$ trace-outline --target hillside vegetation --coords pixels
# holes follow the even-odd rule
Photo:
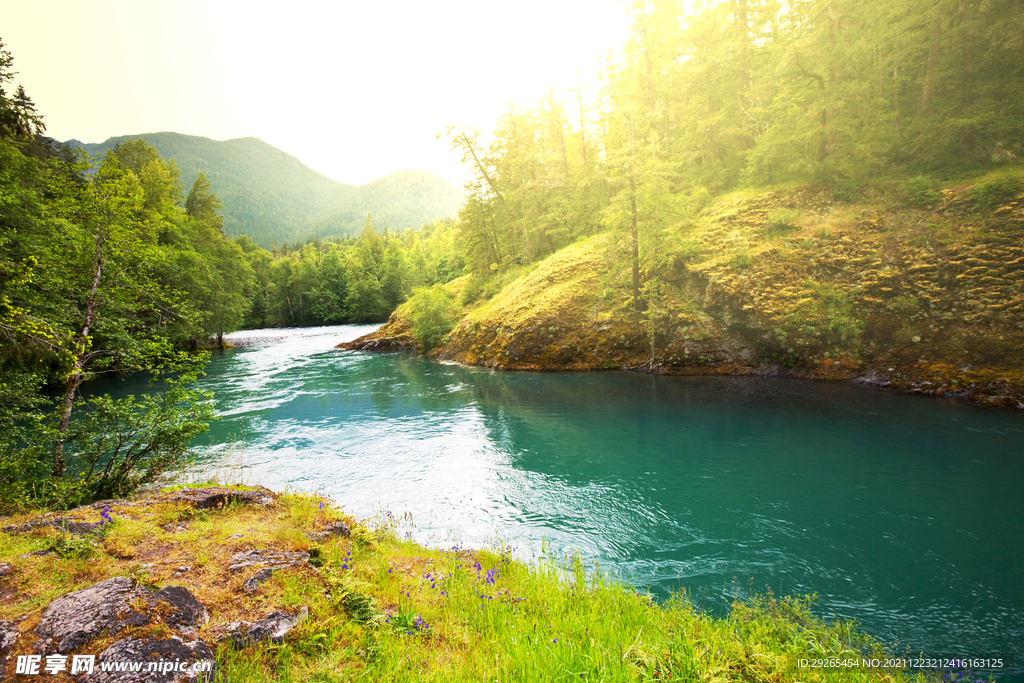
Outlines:
[[[812,0],[790,4],[749,0],[692,4],[669,0],[636,0],[626,8],[632,23],[624,46],[609,55],[598,91],[587,100],[582,86],[564,103],[553,92],[533,105],[511,104],[488,133],[455,123],[447,133],[472,174],[457,230],[469,273],[457,295],[466,313],[433,353],[445,358],[503,368],[584,369],[626,367],[670,374],[755,373],[845,379],[1011,405],[1024,403],[1022,392],[1021,159],[1024,154],[1024,64],[1020,49],[1024,12],[1006,0],[984,3]],[[401,344],[402,308],[392,322],[368,342],[381,349]],[[411,304],[407,319],[423,317]]]
[[[643,277],[661,285],[646,291],[647,308],[641,313],[633,308],[627,239],[610,232],[592,236],[514,274],[466,278],[453,284],[464,307],[461,318],[433,354],[442,359],[506,369],[556,370],[637,369],[664,374],[759,374],[860,381],[920,393],[968,397],[991,404],[1020,406],[1024,400],[1024,259],[1024,184],[1019,173],[986,176],[935,192],[933,205],[913,207],[913,185],[884,184],[851,205],[834,200],[832,193],[813,186],[788,187],[762,192],[737,192],[722,197],[694,220],[670,226],[658,236],[663,256]],[[408,304],[371,339],[354,342],[350,348],[413,346]]]
[[[230,236],[247,235],[264,248],[318,238],[354,236],[360,234],[369,212],[377,223],[398,231],[417,228],[436,219],[456,216],[463,200],[462,193],[449,183],[425,171],[413,170],[399,171],[361,186],[353,186],[340,183],[312,170],[296,158],[256,138],[249,137],[222,141],[170,132],[161,132],[135,136],[118,136],[96,144],[85,144],[72,140],[69,144],[80,147],[92,155],[101,155],[125,141],[140,137],[157,150],[162,158],[175,161],[187,187],[201,171],[210,181],[224,207],[224,230]]]

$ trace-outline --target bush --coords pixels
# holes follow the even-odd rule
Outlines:
[[[453,327],[460,314],[451,295],[445,290],[437,286],[430,288],[418,288],[409,301],[409,318],[412,324],[412,333],[422,352],[426,353],[438,345]]]
[[[861,194],[861,189],[859,183],[848,179],[838,182],[833,185],[832,192],[834,200],[843,203],[850,203],[857,199]]]
[[[902,190],[905,196],[905,205],[914,208],[926,208],[933,205],[941,200],[941,195],[936,188],[938,183],[923,174],[902,183]]]
[[[154,372],[152,392],[142,396],[114,399],[107,395],[93,397],[77,404],[67,431],[63,435],[69,465],[61,477],[51,476],[54,445],[62,436],[59,431],[60,405],[55,405],[52,412],[26,416],[24,420],[28,425],[13,438],[0,440],[0,489],[5,491],[0,508],[67,508],[105,498],[127,497],[183,463],[191,440],[208,428],[208,422],[215,418],[211,392],[194,387],[207,356],[189,357],[182,353]]]
[[[1024,191],[1024,181],[1013,172],[1007,172],[995,177],[976,184],[969,191],[968,195],[978,209],[993,209],[1014,199]]]
[[[776,209],[768,213],[766,218],[765,231],[766,235],[770,238],[778,237],[797,228],[797,222],[800,216],[799,211],[788,209]]]

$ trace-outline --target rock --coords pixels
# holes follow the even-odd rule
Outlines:
[[[295,566],[309,561],[309,554],[305,552],[251,550],[233,555],[230,561],[234,563],[227,568],[233,573],[252,566],[268,564],[277,568],[285,566]]]
[[[11,653],[16,642],[19,636],[19,633],[12,622],[0,620],[0,682],[5,681],[5,673],[11,658]]]
[[[184,531],[188,529],[188,525],[184,523],[170,523],[159,526],[161,529],[169,533],[174,533]]]
[[[142,671],[124,671],[104,672],[96,665],[94,674],[77,677],[77,683],[182,683],[199,680],[200,671],[204,680],[211,680],[214,666],[214,653],[206,643],[200,640],[186,642],[178,637],[163,639],[134,639],[130,637],[113,642],[98,656],[99,663],[107,665],[121,663],[128,665],[141,662],[146,663]],[[149,663],[153,663],[155,671],[148,671]]]
[[[36,646],[47,652],[55,650],[60,653],[67,653],[84,645],[94,637],[105,631],[117,632],[129,625],[140,626],[147,622],[148,618],[130,608],[127,603],[136,596],[130,580],[124,577],[115,577],[60,597],[51,602],[42,613],[39,624],[34,631],[44,639]]]
[[[43,549],[44,550],[40,550],[34,551],[20,555],[18,559],[31,557],[36,556],[53,556],[54,554],[52,551]]]
[[[8,563],[0,563],[0,578],[12,573],[14,569],[12,565]]]
[[[168,586],[146,597],[149,604],[163,614],[165,623],[174,626],[190,627],[206,623],[209,619],[209,612],[195,597],[188,589],[180,586]],[[166,608],[160,604],[165,603],[169,606],[170,614],[165,613]]]
[[[273,567],[268,567],[259,571],[244,582],[243,587],[244,592],[249,593],[255,592],[266,581],[272,576],[275,570]]]
[[[307,616],[309,610],[304,606],[297,615],[291,615],[277,610],[265,618],[256,622],[241,621],[230,623],[223,627],[223,632],[217,641],[231,640],[234,649],[240,649],[259,642],[268,641],[277,644],[282,643],[285,635]]]
[[[274,494],[269,490],[261,487],[256,490],[237,490],[224,487],[207,487],[194,489],[184,489],[170,494],[169,500],[189,503],[197,509],[209,509],[221,507],[232,502],[262,506],[268,506],[274,502]]]
[[[82,534],[94,533],[97,529],[97,525],[79,521],[71,517],[51,516],[43,516],[29,521],[20,525],[11,525],[3,527],[3,531],[7,533],[14,533],[30,531],[47,526],[63,530],[68,533],[79,535]]]
[[[350,537],[350,530],[347,524],[340,521],[330,525],[323,530],[306,534],[309,539],[318,542],[322,542],[334,536]]]
[[[162,620],[170,626],[188,627],[203,623],[210,618],[206,609],[185,587],[172,586],[155,591],[142,587],[135,587],[127,577],[115,577],[57,598],[44,609],[34,631],[42,638],[36,645],[37,650],[46,653],[55,651],[63,654],[79,648],[101,633],[115,634],[130,626],[143,626],[155,620]],[[138,611],[140,600],[148,609]]]

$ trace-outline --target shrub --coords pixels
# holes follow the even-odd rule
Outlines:
[[[845,203],[850,203],[857,199],[861,193],[860,185],[855,181],[847,179],[836,183],[832,189],[833,199],[838,202]]]
[[[422,352],[426,353],[438,345],[453,327],[460,314],[451,295],[445,290],[437,286],[430,288],[418,288],[409,301],[409,318],[412,324],[412,333]]]
[[[770,238],[778,237],[797,228],[797,224],[800,214],[798,211],[790,209],[776,209],[768,213],[766,218],[765,231],[766,235]]]
[[[978,209],[992,209],[1011,201],[1024,191],[1024,183],[1019,176],[1011,172],[1006,172],[995,177],[976,184],[969,191],[968,195]]]
[[[902,190],[905,196],[905,205],[914,208],[926,208],[936,203],[941,200],[941,195],[936,188],[938,183],[923,174],[902,183]]]

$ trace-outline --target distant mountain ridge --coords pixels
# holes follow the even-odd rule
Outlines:
[[[92,155],[101,155],[121,142],[141,138],[154,147],[165,160],[176,160],[186,194],[200,170],[206,175],[224,206],[225,231],[229,236],[248,235],[258,244],[269,249],[272,243],[304,241],[311,237],[347,236],[360,233],[369,211],[378,229],[386,225],[393,230],[419,227],[438,218],[455,217],[464,200],[462,190],[428,172],[419,170],[402,170],[359,186],[346,185],[318,173],[294,157],[254,137],[239,138],[222,141],[170,132],[112,137],[102,143],[83,143],[77,140],[66,141],[73,147],[79,147]]]

